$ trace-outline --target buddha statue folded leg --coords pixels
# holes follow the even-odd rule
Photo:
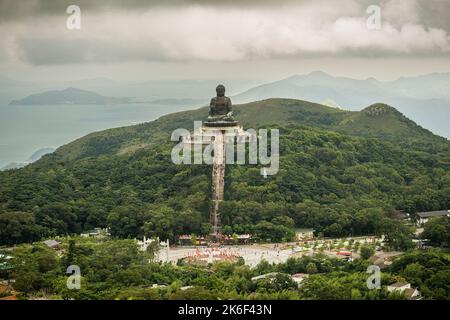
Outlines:
[[[211,122],[222,121],[226,121],[230,122],[235,121],[233,116],[232,113],[227,113],[229,114],[221,115],[211,115],[208,117],[208,121]]]

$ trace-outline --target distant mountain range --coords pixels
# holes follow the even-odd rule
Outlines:
[[[335,77],[320,71],[316,71],[306,75],[296,75],[277,81],[257,86],[233,97],[233,103],[244,103],[257,100],[272,98],[286,98],[306,100],[331,106],[337,106],[349,110],[360,110],[362,106],[366,106],[376,103],[384,103],[394,106],[408,117],[437,134],[450,138],[450,73],[435,73],[427,75],[407,78],[403,77],[394,81],[382,82],[372,78],[364,80],[359,80],[343,77]]]
[[[200,105],[197,102],[194,106],[199,106],[208,103],[210,98],[215,92],[215,88],[219,81],[224,83],[227,88],[227,95],[232,96],[264,82],[251,80],[252,81],[235,79],[226,81],[220,79],[199,81],[195,80],[159,81],[118,81],[106,78],[99,78],[85,79],[70,81],[42,81],[34,83],[31,82],[27,83],[0,76],[0,104],[7,105],[12,101],[30,95],[47,91],[62,90],[69,88],[75,88],[95,92],[101,95],[111,97],[134,97],[140,101],[148,101],[172,99],[191,99],[195,102],[200,101]]]
[[[78,105],[83,104],[102,104],[100,105],[108,104],[129,103],[134,102],[134,98],[120,98],[103,96],[91,91],[83,90],[75,88],[68,88],[58,91],[59,90],[48,91],[41,93],[31,95],[19,100],[14,100],[8,105],[45,105],[68,104]]]
[[[21,168],[29,164],[39,160],[45,155],[48,154],[52,153],[56,150],[54,148],[46,147],[40,149],[36,151],[24,162],[17,163],[17,162],[10,163],[0,169],[0,171],[4,170],[15,169]]]
[[[253,101],[256,99],[279,98],[287,98],[309,100],[317,99],[321,100],[332,99],[350,109],[358,109],[362,105],[366,105],[388,99],[397,98],[424,99],[444,99],[450,101],[450,74],[446,73],[441,74],[437,73],[416,77],[407,78],[403,77],[393,81],[383,82],[370,78],[364,80],[360,80],[344,77],[336,77],[320,71],[316,71],[305,75],[296,75],[277,81],[265,84],[255,87],[235,96],[236,102],[243,103]]]
[[[333,107],[337,107],[348,110],[359,110],[375,103],[384,103],[393,106],[415,122],[439,135],[450,138],[450,73],[435,73],[413,77],[403,77],[393,81],[379,81],[373,78],[361,80],[344,77],[333,76],[320,71],[316,71],[305,75],[295,75],[278,81],[267,83],[241,80],[225,81],[227,89],[227,95],[231,96],[234,104],[243,103],[271,98],[290,98],[310,101]],[[100,97],[90,96],[91,103],[112,103],[107,101],[125,101],[131,98],[107,98],[113,96],[123,96],[136,97],[141,101],[148,101],[154,104],[179,105],[181,110],[182,105],[200,106],[208,104],[210,98],[214,93],[214,88],[220,80],[210,81],[183,80],[179,81],[149,81],[143,82],[117,81],[106,78],[98,78],[73,81],[45,83],[36,84],[17,81],[0,76],[0,103],[6,103],[21,96],[25,96],[35,92],[53,90],[57,89],[63,91],[68,87],[89,91],[95,95],[96,91]],[[64,103],[68,99],[58,99],[56,103]],[[34,100],[40,98],[32,95],[26,98]],[[15,104],[28,102],[22,100],[14,101]]]

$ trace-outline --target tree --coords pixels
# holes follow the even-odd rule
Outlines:
[[[70,266],[72,263],[74,258],[75,244],[75,240],[70,238],[67,252],[66,263],[66,267]]]
[[[360,255],[362,259],[366,260],[370,258],[375,252],[374,248],[372,246],[366,245],[362,245],[360,248]]]
[[[44,228],[36,224],[35,218],[32,213],[20,212],[0,212],[0,244],[28,243],[39,240],[42,237],[45,230]]]
[[[58,261],[55,252],[51,249],[41,244],[33,245],[25,245],[17,247],[12,254],[11,264],[13,265],[11,276],[16,280],[14,287],[16,290],[28,293],[41,290],[47,290],[53,287],[53,280],[60,271]]]
[[[263,259],[256,265],[255,270],[256,274],[259,275],[260,275],[274,271],[273,270],[273,266],[265,259]]]
[[[227,225],[226,225],[222,227],[222,230],[223,234],[227,235],[231,235],[233,232],[233,230],[231,226]]]
[[[303,281],[302,285],[300,288],[300,294],[302,298],[309,299],[334,300],[341,299],[347,299],[350,297],[346,293],[343,285],[339,282],[320,275],[315,275],[309,277]]]
[[[429,240],[431,244],[439,246],[443,246],[450,247],[450,217],[446,216],[442,216],[444,217],[440,217],[432,219],[425,224],[423,233],[421,234],[421,238]]]
[[[77,218],[70,205],[61,201],[56,203],[50,203],[40,208],[36,212],[36,219],[37,223],[49,229],[49,230],[52,235],[67,234],[77,233],[81,232],[81,228],[77,222]]]
[[[192,288],[189,288],[185,290],[179,290],[173,293],[169,296],[169,300],[215,300],[217,299],[217,295],[212,293],[211,291],[206,289],[202,287],[196,287]]]
[[[205,236],[210,234],[212,231],[212,225],[209,223],[202,223],[201,226],[201,234]]]
[[[386,241],[389,247],[395,250],[408,250],[414,248],[414,244],[412,240],[414,236],[411,227],[408,226],[399,221],[389,221],[385,220],[384,225]]]
[[[306,271],[308,274],[312,274],[317,273],[317,267],[315,263],[311,262],[306,265]]]
[[[257,280],[256,285],[257,289],[255,290],[258,292],[267,292],[271,293],[276,292],[280,292],[286,290],[297,290],[297,284],[292,280],[291,276],[283,273],[279,273]]]
[[[255,232],[259,239],[265,240],[269,239],[274,242],[281,241],[284,239],[292,239],[295,233],[293,228],[287,227],[283,225],[277,225],[273,223],[263,220],[258,223],[255,227]]]
[[[417,250],[406,253],[393,261],[392,265],[390,267],[390,271],[400,275],[408,281],[419,287],[419,291],[428,299],[450,299],[450,271],[448,262],[449,254],[444,251],[436,249],[423,251],[422,250]]]
[[[404,277],[410,281],[413,285],[418,286],[422,285],[422,281],[427,277],[426,274],[428,271],[421,264],[417,263],[411,263],[406,266],[406,267],[401,273]]]

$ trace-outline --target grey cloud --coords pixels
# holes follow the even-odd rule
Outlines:
[[[108,10],[135,10],[150,9],[156,7],[171,7],[195,5],[215,7],[233,7],[238,8],[259,7],[288,5],[294,3],[308,2],[312,0],[280,0],[276,1],[268,0],[222,0],[218,1],[206,0],[75,0],[23,0],[19,1],[15,0],[2,0],[0,3],[0,21],[8,21],[16,19],[27,19],[31,17],[58,15],[65,13],[66,8],[70,5],[76,4],[85,11],[91,13],[100,12]]]
[[[364,57],[413,57],[448,56],[450,49],[450,38],[444,28],[436,29],[422,21],[426,19],[432,20],[433,12],[424,13],[421,9],[425,2],[412,0],[403,2],[392,0],[381,1],[383,24],[383,30],[370,32],[365,25],[365,6],[372,1],[343,0],[337,4],[323,7],[327,0],[283,1],[285,5],[268,10],[269,1],[249,1],[254,7],[243,8],[236,3],[241,1],[225,0],[220,2],[225,10],[212,5],[210,0],[208,6],[183,6],[165,5],[160,1],[134,1],[128,2],[108,1],[109,11],[103,5],[103,1],[79,1],[82,11],[82,31],[66,31],[64,20],[65,6],[73,1],[61,1],[29,0],[29,8],[21,2],[15,6],[10,0],[2,0],[1,5],[8,3],[16,9],[15,14],[22,15],[27,10],[33,12],[25,22],[19,19],[0,24],[0,33],[9,34],[8,38],[0,38],[3,47],[9,47],[8,55],[0,56],[3,60],[15,54],[20,61],[34,65],[70,64],[139,61],[240,61],[258,58],[315,57],[321,56]],[[207,1],[181,1],[177,4],[207,3]],[[50,15],[45,19],[36,19],[35,15],[39,13]],[[135,11],[135,9],[152,6],[153,10]],[[63,8],[63,17],[53,14]],[[85,3],[92,10],[84,10]],[[438,0],[431,0],[427,3],[433,3]]]
[[[87,54],[85,44],[83,44],[83,50],[79,50],[80,46],[75,43],[78,41],[54,43],[56,41],[48,41],[48,39],[32,39],[21,39],[19,43],[21,50],[19,58],[23,61],[35,65],[64,64],[68,64],[86,62]]]
[[[318,3],[324,8],[331,6],[341,6],[345,8],[344,2],[347,2],[366,7],[373,4],[380,5],[382,9],[390,2],[407,3],[416,3],[420,21],[425,25],[435,28],[441,28],[450,32],[450,1],[444,0],[380,0],[376,1],[372,0],[351,0],[338,2],[334,0],[221,0],[217,1],[207,0],[94,0],[23,0],[19,1],[15,0],[0,0],[0,23],[3,22],[57,15],[64,15],[67,7],[73,4],[79,5],[82,9],[84,13],[92,14],[110,11],[125,10],[148,10],[152,8],[165,7],[198,6],[218,8],[251,9],[257,9],[270,7],[277,8],[314,3]],[[401,15],[402,11],[397,14]]]
[[[162,61],[166,60],[164,53],[161,49],[154,46],[147,46],[144,48],[129,48],[120,42],[114,41],[105,41],[90,39],[63,39],[56,41],[52,38],[44,38],[24,37],[17,41],[21,50],[19,59],[25,62],[34,65],[56,65],[86,63],[105,63],[129,61]]]

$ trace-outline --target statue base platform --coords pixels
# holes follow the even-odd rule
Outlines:
[[[236,121],[213,121],[209,122],[207,121],[202,124],[206,127],[220,128],[225,127],[233,127],[238,125],[238,122]]]

